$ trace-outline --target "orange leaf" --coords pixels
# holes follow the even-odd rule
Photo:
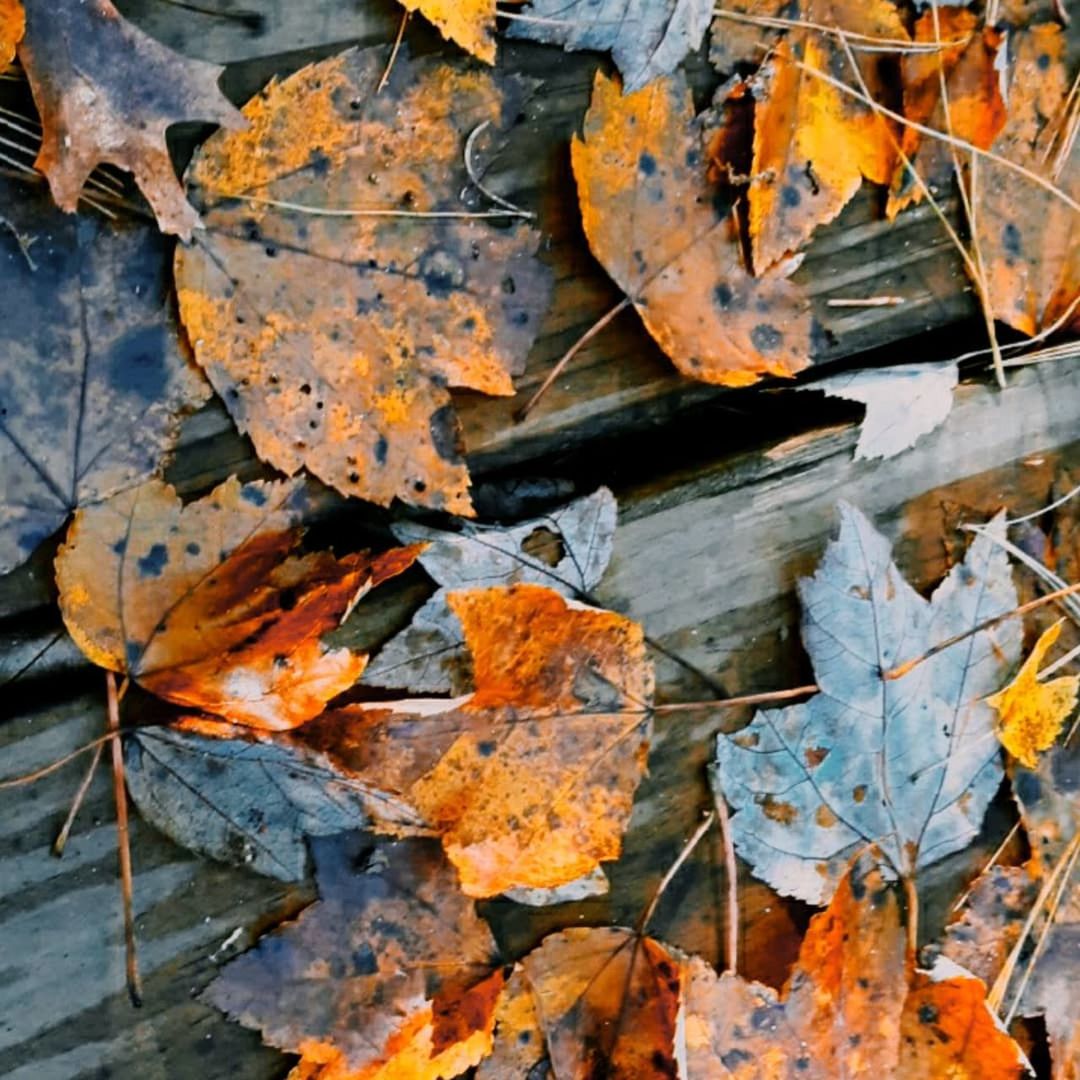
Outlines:
[[[61,610],[69,632],[85,654],[99,666],[125,674],[166,700],[211,711],[232,721],[270,729],[292,728],[318,714],[330,699],[354,684],[367,661],[364,655],[322,646],[321,635],[336,627],[366,590],[409,567],[420,549],[403,547],[373,558],[363,552],[338,559],[326,552],[292,557],[306,500],[301,482],[239,484],[234,477],[200,500],[183,507],[172,487],[154,480],[77,512],[56,561]]]
[[[503,985],[502,972],[489,973],[496,961],[494,939],[472,904],[455,887],[453,872],[432,841],[414,840],[384,844],[364,855],[358,833],[312,841],[320,899],[294,922],[260,942],[254,950],[232,962],[206,991],[207,1000],[246,1026],[260,1028],[267,1044],[303,1055],[294,1076],[308,1080],[428,1080],[454,1076],[473,1065],[490,1050],[496,1003]]]
[[[467,470],[448,387],[465,387],[491,394],[513,394],[512,375],[520,371],[547,304],[551,275],[534,257],[540,235],[521,223],[502,230],[470,217],[459,195],[470,183],[463,160],[466,137],[483,123],[508,126],[526,98],[523,83],[437,62],[397,61],[385,92],[375,95],[386,53],[378,49],[346,52],[272,84],[244,107],[250,131],[215,135],[202,147],[188,175],[193,196],[205,209],[206,230],[195,247],[178,249],[175,270],[181,314],[198,359],[242,431],[250,434],[259,455],[290,475],[304,466],[339,491],[388,505],[396,496],[415,504],[471,515]]]
[[[20,0],[0,0],[0,70],[5,69],[15,56],[16,46],[21,39],[25,29],[25,14]]]
[[[393,702],[377,706],[352,706],[326,713],[295,733],[304,744],[327,755],[345,772],[413,806],[439,835],[468,895],[486,898],[516,887],[551,888],[565,884],[595,869],[601,860],[618,857],[635,790],[644,768],[651,725],[647,712],[654,684],[640,626],[618,615],[572,604],[550,589],[526,584],[450,594],[450,604],[461,623],[473,661],[476,691],[466,699]]]
[[[692,128],[693,103],[683,75],[655,80],[643,89],[623,96],[619,83],[598,71],[582,137],[573,139],[572,155],[585,231],[592,251],[633,304],[646,327],[683,374],[712,383],[735,386],[751,384],[764,375],[790,376],[808,365],[811,322],[805,297],[778,272],[756,279],[743,268],[733,217],[714,205],[714,190],[708,182],[697,135]]]
[[[842,46],[834,37],[808,29],[793,29],[780,42],[754,79],[756,106],[752,180],[749,191],[750,227],[754,268],[759,273],[802,247],[817,227],[834,219],[860,187],[863,177],[879,184],[891,181],[896,155],[887,124],[868,107],[822,80],[800,65],[855,83]],[[865,0],[856,4],[841,0],[802,0],[797,18],[864,35],[902,41],[909,38],[892,0]],[[872,95],[881,98],[886,84],[881,53],[860,53],[860,70]]]
[[[478,58],[490,64],[495,62],[495,27],[496,5],[495,0],[398,0],[408,11],[419,13],[436,26],[445,38],[454,42]]]
[[[97,164],[104,161],[131,171],[152,208],[161,230],[189,238],[200,217],[184,198],[164,137],[168,126],[201,119],[230,127],[242,126],[242,118],[216,86],[223,67],[179,56],[123,19],[110,0],[23,0],[26,16],[25,35],[18,48],[43,125],[42,143],[35,166],[47,176],[55,200],[63,210],[74,211],[85,181]]]
[[[955,42],[936,52],[905,53],[901,63],[904,92],[904,114],[907,119],[967,141],[983,149],[989,148],[1006,121],[1006,107],[1001,95],[999,71],[996,66],[1003,35],[993,28],[980,27],[980,18],[964,7],[938,7],[936,31],[933,9],[927,11],[915,22],[915,42]],[[954,174],[954,151],[940,140],[926,137],[912,127],[904,127],[900,146],[934,196],[947,194]],[[890,219],[906,206],[922,201],[923,191],[902,161],[897,164],[886,212]],[[947,113],[940,89],[944,74],[948,103]],[[967,156],[956,152],[958,161],[967,161]]]

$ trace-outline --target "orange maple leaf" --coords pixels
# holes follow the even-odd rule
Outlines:
[[[4,69],[14,58],[17,45],[24,33],[25,27],[25,14],[20,0],[0,0],[0,70]]]

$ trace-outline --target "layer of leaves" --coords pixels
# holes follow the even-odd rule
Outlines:
[[[1032,334],[1055,323],[1080,293],[1080,233],[1077,212],[1062,200],[1011,169],[989,159],[980,163],[974,191],[975,231],[987,270],[987,299],[995,316],[1022,333]],[[1054,166],[1061,140],[1066,137],[1070,81],[1065,62],[1066,37],[1058,25],[1042,24],[1008,35],[1008,121],[991,148],[994,153],[1056,182],[1072,199],[1080,199],[1080,143],[1074,142],[1058,173]]]
[[[176,176],[165,139],[168,126],[187,121],[207,121],[233,128],[244,126],[241,116],[216,87],[223,67],[179,56],[124,20],[110,0],[23,0],[26,18],[25,35],[17,47],[43,124],[43,137],[36,165],[46,176],[58,206],[73,212],[85,182],[98,163],[107,162],[132,172],[163,231],[189,238],[199,223],[198,214],[186,200]]]
[[[509,24],[507,36],[560,45],[570,51],[589,50],[610,52],[628,92],[639,90],[655,78],[672,74],[688,53],[699,49],[712,15],[713,0],[533,0]]]
[[[866,843],[878,844],[897,873],[905,877],[966,845],[975,834],[1003,775],[991,711],[983,698],[998,687],[1020,653],[1020,630],[1013,619],[975,633],[893,680],[882,674],[925,653],[931,647],[1017,606],[1007,556],[987,537],[980,537],[927,601],[906,582],[891,560],[888,543],[854,507],[841,503],[841,529],[814,576],[799,582],[804,615],[802,634],[821,692],[802,705],[759,712],[748,726],[733,736],[719,735],[713,778],[736,811],[731,821],[736,847],[758,875],[782,893],[817,904],[827,901],[848,860]]]
[[[435,1078],[455,1075],[477,1062],[490,1048],[495,1003],[502,986],[501,974],[489,975],[497,957],[491,931],[456,887],[453,871],[433,841],[411,840],[385,844],[367,853],[354,833],[312,842],[320,899],[291,923],[227,966],[206,992],[207,1000],[246,1026],[261,1029],[265,1043],[304,1056],[304,1076]]]
[[[166,251],[163,239],[146,226],[64,215],[54,207],[42,187],[0,177],[0,198],[7,227],[0,231],[0,501],[0,574],[21,563],[43,539],[56,531],[76,506],[91,504],[141,482],[158,470],[175,443],[180,418],[204,402],[210,389],[180,349],[170,309]]]
[[[682,73],[654,81],[646,88],[624,96],[617,82],[598,71],[582,137],[573,139],[572,158],[585,230],[592,251],[632,303],[648,329],[682,374],[708,382],[734,386],[751,384],[763,375],[791,376],[809,364],[811,321],[805,297],[779,271],[753,279],[743,266],[734,217],[715,203],[693,125],[693,102]]]
[[[496,5],[495,0],[398,0],[408,11],[419,13],[436,26],[445,38],[454,42],[478,58],[490,64],[495,62],[495,25]]]
[[[308,497],[301,481],[245,484],[231,478],[205,497],[184,507],[172,487],[154,480],[77,513],[55,563],[61,610],[71,637],[96,665],[125,674],[164,699],[211,712],[235,722],[271,729],[293,728],[321,712],[329,700],[354,684],[363,670],[366,656],[323,646],[321,635],[336,627],[366,590],[409,567],[418,552],[415,548],[396,549],[374,558],[363,552],[337,559],[327,552],[292,556]]]
[[[461,623],[472,660],[476,690],[466,699],[405,700],[376,706],[348,706],[325,714],[295,733],[308,746],[325,754],[343,774],[363,781],[414,807],[429,827],[438,833],[468,895],[485,898],[515,888],[553,888],[573,881],[618,855],[648,748],[653,672],[646,659],[641,627],[621,616],[577,605],[538,585],[523,585],[449,594],[449,604]]]
[[[527,90],[522,81],[435,62],[413,62],[399,56],[384,92],[374,94],[386,61],[385,50],[349,51],[270,85],[244,107],[250,131],[216,134],[201,148],[189,173],[189,188],[208,225],[197,245],[177,252],[176,277],[182,318],[200,362],[241,430],[249,434],[259,455],[290,475],[305,467],[338,490],[386,505],[396,496],[412,503],[469,515],[468,475],[448,386],[509,395],[547,305],[551,274],[534,257],[540,236],[525,224],[502,229],[468,217],[459,193],[469,184],[463,156],[466,137],[483,123],[506,129],[520,110]]]
[[[473,685],[462,629],[447,600],[449,590],[483,588],[527,582],[545,586],[571,598],[589,592],[599,581],[610,559],[616,522],[616,502],[608,489],[604,488],[541,517],[504,529],[464,525],[460,532],[453,533],[408,523],[392,527],[401,542],[426,544],[418,560],[440,587],[415,614],[409,626],[385,644],[364,672],[363,681],[369,685],[404,688],[414,693],[466,693]]]

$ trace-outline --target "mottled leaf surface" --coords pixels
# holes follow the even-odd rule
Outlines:
[[[23,35],[25,28],[25,14],[20,0],[0,0],[0,70],[4,69],[14,58],[17,45]]]
[[[385,644],[364,672],[363,681],[371,685],[404,688],[416,693],[463,693],[471,689],[472,682],[462,628],[447,601],[449,590],[481,588],[528,582],[545,586],[570,598],[589,592],[597,585],[610,559],[616,522],[617,503],[607,487],[542,516],[507,528],[478,527],[466,522],[458,534],[406,522],[392,527],[401,542],[427,544],[418,561],[440,587],[415,614],[409,626]]]
[[[417,12],[434,24],[445,37],[454,42],[478,58],[490,64],[495,61],[495,27],[496,5],[495,0],[398,0],[409,12]]]
[[[0,529],[0,574],[19,564],[80,505],[88,505],[139,483],[158,470],[174,444],[180,419],[205,401],[210,389],[181,350],[169,302],[168,253],[164,242],[151,228],[126,222],[63,214],[54,207],[41,186],[0,177],[0,198],[7,227],[0,229]]]
[[[1013,619],[969,636],[897,679],[883,679],[883,673],[924,653],[927,649],[1015,607],[1017,600],[1006,555],[987,537],[979,537],[927,601],[905,581],[891,559],[888,543],[858,510],[842,503],[840,535],[830,544],[815,576],[800,581],[804,641],[821,691],[804,704],[759,712],[742,732],[718,737],[714,780],[737,812],[731,820],[737,849],[757,874],[782,893],[819,904],[827,901],[849,858],[866,843],[877,843],[896,872],[906,876],[965,846],[976,833],[1003,774],[991,710],[983,698],[999,687],[1019,655],[1021,630]]]

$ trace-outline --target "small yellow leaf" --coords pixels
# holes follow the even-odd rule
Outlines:
[[[1061,620],[1041,635],[1013,682],[1000,692],[986,700],[999,714],[999,737],[1004,747],[1026,767],[1035,768],[1038,762],[1037,754],[1052,745],[1060,731],[1066,718],[1076,705],[1080,682],[1079,676],[1064,676],[1045,682],[1038,682],[1038,669],[1046,654],[1058,639],[1061,627]]]

